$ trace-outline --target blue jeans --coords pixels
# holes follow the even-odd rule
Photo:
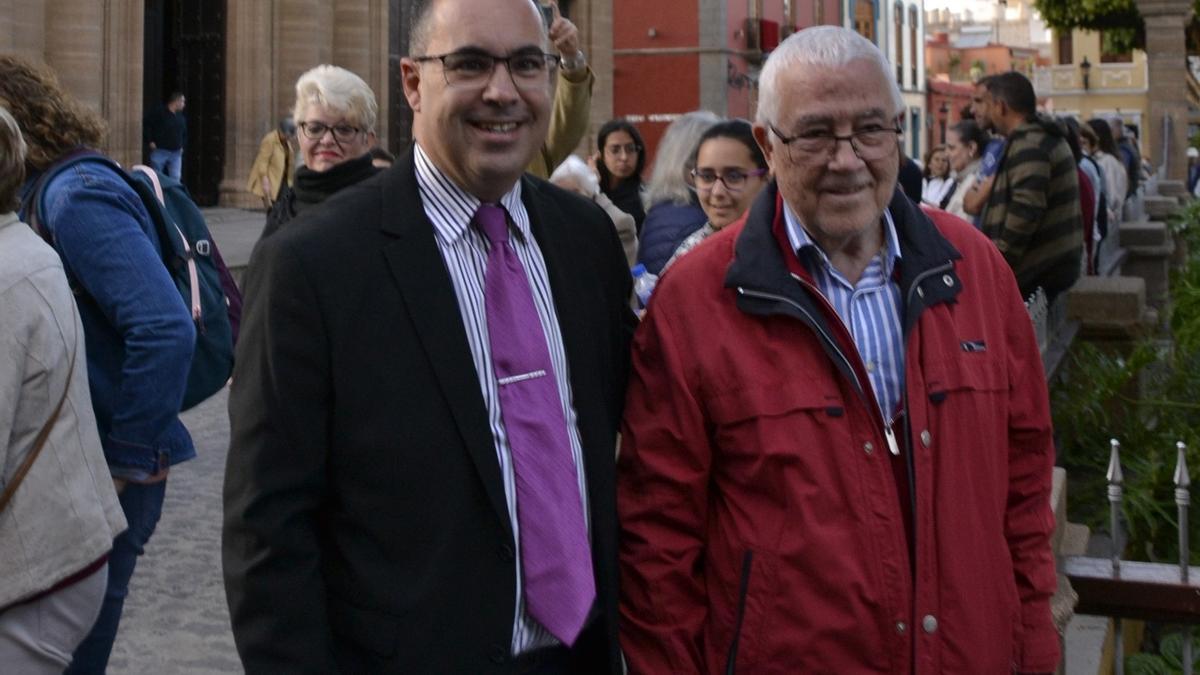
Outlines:
[[[183,149],[173,150],[153,149],[150,155],[150,163],[153,168],[162,173],[181,181],[182,159]]]
[[[108,583],[99,617],[88,635],[75,650],[72,663],[65,673],[72,675],[104,673],[113,647],[124,603],[137,560],[154,531],[161,515],[165,494],[166,480],[150,485],[128,483],[120,494],[119,498],[129,528],[115,539],[108,566]]]

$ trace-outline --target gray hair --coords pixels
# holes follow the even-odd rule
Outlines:
[[[549,178],[550,182],[557,184],[563,179],[573,179],[593,197],[600,191],[598,176],[588,167],[586,162],[577,156],[572,154],[567,157],[554,171]]]
[[[17,121],[4,105],[0,105],[0,213],[17,211],[20,205],[19,195],[25,176],[25,163],[27,147]]]
[[[694,164],[696,148],[702,135],[723,118],[707,110],[698,110],[684,114],[670,124],[658,146],[653,167],[642,199],[647,207],[663,202],[670,202],[681,205],[690,203],[692,194],[685,178]]]
[[[306,121],[306,113],[311,106],[320,105],[345,115],[348,121],[360,127],[368,133],[374,133],[378,114],[378,106],[374,92],[358,75],[341,67],[324,64],[311,69],[300,76],[296,84],[296,100],[293,116],[297,122]]]
[[[898,114],[904,107],[899,87],[886,58],[876,45],[853,30],[836,26],[814,26],[795,33],[782,42],[770,55],[761,73],[759,99],[756,122],[761,125],[777,122],[779,99],[777,89],[781,75],[785,72],[812,66],[823,67],[840,67],[857,60],[866,60],[876,64],[889,85],[894,111]]]

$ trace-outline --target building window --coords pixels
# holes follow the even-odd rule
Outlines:
[[[1073,63],[1073,39],[1071,31],[1057,31],[1058,45],[1058,65],[1068,65]]]
[[[1126,46],[1113,44],[1112,34],[1100,31],[1101,57],[1101,63],[1128,63],[1132,62],[1132,54]]]
[[[910,7],[908,12],[909,28],[910,61],[911,79],[913,88],[918,90],[919,86],[918,81],[919,47],[920,47],[918,35],[919,21],[918,11],[916,7]]]
[[[894,62],[896,74],[896,82],[903,87],[903,22],[904,12],[902,4],[898,3],[894,6],[893,13],[893,19],[894,29],[893,33],[894,41]]]
[[[869,40],[876,43],[875,34],[875,17],[874,2],[871,0],[856,0],[854,5],[855,9],[855,14],[854,18],[856,31]]]

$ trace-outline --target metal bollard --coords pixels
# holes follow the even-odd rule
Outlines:
[[[1121,547],[1119,543],[1120,527],[1120,515],[1123,493],[1123,476],[1120,463],[1120,444],[1118,440],[1110,439],[1110,461],[1106,475],[1108,482],[1108,499],[1110,503],[1110,513],[1111,533],[1113,549],[1111,561],[1113,576],[1120,577],[1120,563]],[[1121,619],[1117,616],[1113,619],[1114,637],[1114,674],[1124,675],[1124,650]]]
[[[1190,479],[1186,463],[1186,443],[1177,442],[1177,463],[1174,475],[1175,493],[1175,502],[1177,506],[1178,522],[1180,578],[1182,583],[1187,584],[1189,580],[1189,565],[1190,559],[1188,509],[1190,502]],[[1191,626],[1186,626],[1184,630],[1182,661],[1184,675],[1192,675],[1192,659]]]

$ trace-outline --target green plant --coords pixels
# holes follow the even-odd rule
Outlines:
[[[1129,675],[1175,675],[1183,672],[1183,650],[1184,632],[1173,632],[1164,638],[1160,644],[1158,653],[1144,653],[1133,654],[1125,659],[1125,672]],[[1200,669],[1200,642],[1192,638],[1193,660],[1193,672]]]

